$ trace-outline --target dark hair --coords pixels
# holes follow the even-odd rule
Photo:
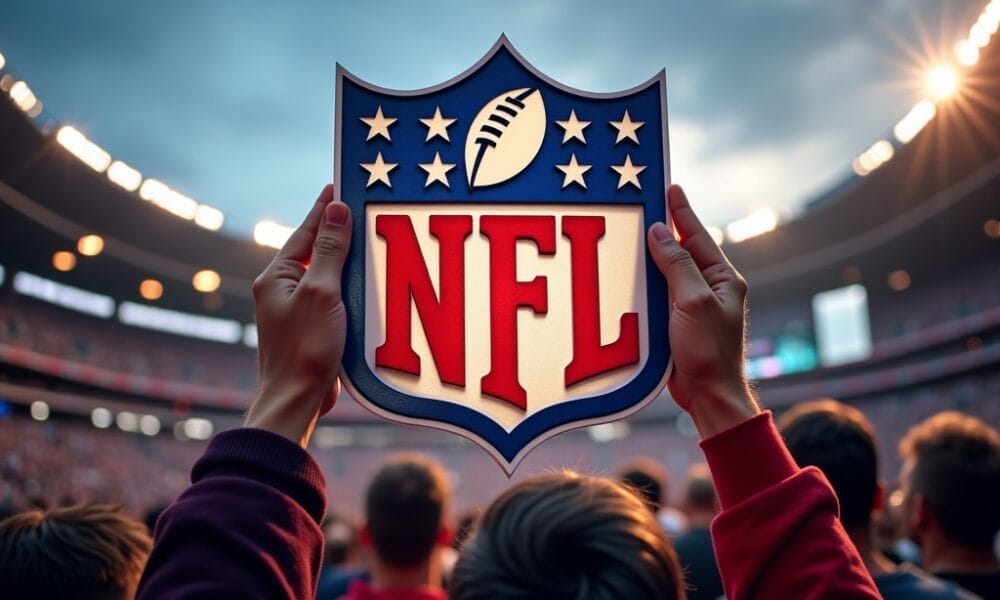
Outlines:
[[[1000,433],[980,419],[954,411],[937,414],[914,426],[900,442],[900,452],[904,459],[914,461],[910,482],[911,493],[922,495],[943,531],[960,544],[980,548],[990,548],[1000,527]]]
[[[868,527],[871,522],[871,515],[878,482],[877,465],[878,459],[873,427],[869,420],[857,409],[832,399],[822,399],[799,404],[785,413],[778,421],[778,427],[792,456],[801,467],[814,466],[820,469],[832,485],[840,505],[840,519],[846,528]]]
[[[450,493],[445,473],[440,465],[424,455],[414,453],[392,456],[376,473],[367,491],[366,504],[366,520],[373,546],[379,558],[388,565],[398,567],[409,567],[417,565],[428,558],[438,541]]]
[[[46,510],[30,510],[0,521],[0,589],[6,599],[51,598],[71,598],[95,600],[132,598],[152,546],[145,524],[123,515],[119,507],[94,504],[86,504]]]
[[[666,471],[658,462],[645,457],[631,459],[619,468],[619,479],[631,489],[642,497],[653,512],[657,512],[665,501],[668,476]]]
[[[688,484],[685,493],[685,502],[690,509],[712,510],[718,510],[718,501],[715,488],[708,465],[704,463],[696,463],[689,467],[687,475]]]
[[[583,599],[652,598],[671,599],[683,597],[683,584],[676,554],[665,533],[640,498],[622,485],[611,480],[564,471],[537,476],[523,481],[501,494],[482,515],[478,527],[466,544],[452,574],[449,595],[454,600],[509,598],[578,598]]]

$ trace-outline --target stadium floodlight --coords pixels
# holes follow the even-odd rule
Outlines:
[[[980,48],[982,48],[988,45],[991,35],[989,30],[981,23],[978,21],[970,28],[969,37],[970,41]]]
[[[127,164],[119,160],[115,160],[108,168],[107,173],[108,178],[114,183],[126,190],[132,192],[136,191],[142,183],[142,176],[140,172]]]
[[[153,301],[159,300],[162,297],[164,289],[162,284],[160,281],[153,279],[145,279],[140,283],[139,290],[140,296],[146,300]]]
[[[48,404],[43,401],[33,401],[30,406],[30,414],[33,419],[39,421],[44,421],[48,419],[50,415],[50,409]]]
[[[758,236],[771,231],[776,228],[778,221],[777,215],[771,209],[761,209],[727,225],[726,230],[727,237],[734,243],[738,243],[750,238]]]
[[[76,257],[71,251],[58,251],[53,254],[52,260],[52,264],[55,269],[61,272],[67,272],[76,267]]]
[[[958,85],[958,76],[953,68],[946,66],[939,66],[934,68],[928,73],[926,83],[928,92],[933,100],[940,101],[953,95],[957,89]]]
[[[293,228],[279,224],[273,221],[267,220],[262,220],[255,225],[253,235],[254,241],[259,244],[268,247],[279,249],[283,246],[294,230]]]
[[[183,421],[183,432],[186,437],[192,440],[207,440],[212,436],[214,429],[213,423],[209,420],[204,418],[192,417]]]
[[[113,417],[111,411],[102,407],[96,407],[91,412],[91,422],[94,427],[104,429],[110,427],[113,421]]]
[[[121,431],[132,432],[136,432],[138,428],[138,415],[130,411],[121,411],[116,417],[116,424]]]
[[[98,172],[104,172],[109,166],[111,162],[110,154],[87,138],[80,132],[72,126],[64,126],[57,131],[56,139],[61,145],[83,162]]]
[[[212,231],[216,231],[220,229],[224,222],[224,214],[221,210],[208,205],[202,204],[197,207],[194,217],[194,222],[201,227]]]
[[[104,241],[101,236],[94,234],[90,234],[81,237],[78,241],[77,248],[78,251],[81,255],[91,257],[99,255],[104,250]]]
[[[4,56],[1,52],[0,54],[0,69],[3,69],[4,65],[5,67],[6,61]]]
[[[179,217],[189,220],[194,218],[198,208],[198,203],[192,199],[173,190],[165,184],[155,179],[146,179],[139,188],[140,197]]]
[[[139,417],[139,431],[147,436],[154,436],[158,434],[161,428],[161,423],[159,418],[154,415],[146,414]]]
[[[32,118],[41,113],[41,104],[28,85],[23,81],[17,81],[10,87],[9,94],[11,98],[18,107]]]
[[[31,297],[75,311],[103,318],[109,318],[114,314],[115,308],[114,300],[108,296],[95,293],[52,281],[27,272],[22,271],[14,275],[13,284],[15,291],[23,295]]]
[[[118,317],[123,324],[190,337],[226,343],[238,343],[242,335],[242,325],[236,321],[202,316],[159,308],[126,301],[119,304]]]
[[[966,40],[959,44],[956,50],[956,55],[959,62],[964,66],[968,67],[973,65],[979,60],[979,49],[973,42]]]
[[[205,269],[195,273],[192,279],[192,284],[195,290],[204,293],[211,293],[217,291],[221,284],[221,277],[216,271],[209,269]]]
[[[926,125],[936,115],[936,108],[934,104],[927,100],[920,100],[896,125],[893,130],[895,137],[902,143],[907,143],[913,139]]]

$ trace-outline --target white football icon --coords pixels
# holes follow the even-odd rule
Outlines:
[[[534,159],[541,147],[545,135],[546,123],[545,107],[540,91],[527,88],[521,88],[508,91],[487,102],[473,121],[465,144],[465,162],[469,184],[473,188],[493,185],[509,180],[525,169]]]

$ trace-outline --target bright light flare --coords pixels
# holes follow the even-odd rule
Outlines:
[[[48,404],[43,401],[33,401],[30,406],[30,414],[33,419],[39,421],[44,421],[48,419],[50,415],[50,409]]]
[[[282,248],[287,240],[293,232],[294,228],[282,225],[269,220],[264,220],[257,223],[254,229],[253,236],[255,242],[261,245],[277,249]]]
[[[41,103],[34,94],[25,81],[17,81],[10,86],[9,94],[11,98],[18,107],[32,118],[41,113],[42,107]]]
[[[91,257],[99,255],[104,250],[104,240],[100,235],[93,234],[83,236],[78,240],[77,249],[81,255]]]
[[[963,66],[968,67],[973,65],[979,60],[979,49],[975,44],[967,40],[959,44],[956,50],[956,55],[958,60]]]
[[[928,92],[933,100],[942,100],[953,95],[957,89],[958,83],[958,76],[954,69],[946,66],[938,66],[931,70],[928,74],[926,82]]]
[[[146,179],[139,189],[140,197],[179,217],[189,220],[194,218],[198,208],[198,202],[173,190],[165,184],[155,179]]]
[[[732,242],[737,243],[763,234],[775,229],[778,223],[778,217],[771,209],[762,209],[731,223],[726,228],[726,233],[728,237]]]
[[[81,132],[70,126],[61,127],[56,136],[57,141],[65,148],[83,162],[98,172],[103,172],[109,167],[111,160],[109,153],[85,137]]]
[[[895,136],[901,143],[908,143],[917,135],[936,114],[936,108],[934,104],[926,100],[920,100],[896,125],[893,130]]]
[[[216,271],[209,269],[199,271],[195,274],[192,280],[192,284],[195,289],[200,292],[205,293],[215,292],[220,287],[221,281],[221,277]]]
[[[158,300],[162,297],[164,289],[162,284],[160,281],[153,279],[145,279],[140,283],[139,290],[140,296],[145,299],[150,301],[154,301]]]
[[[110,180],[127,191],[133,192],[138,189],[142,181],[142,176],[140,172],[121,161],[116,160],[110,164],[107,171],[107,175]]]
[[[855,159],[852,164],[855,172],[860,176],[864,176],[876,169],[894,156],[894,150],[892,144],[886,140],[880,140],[875,143],[867,150]]]
[[[0,54],[0,69],[3,69],[4,65],[5,67],[6,61],[4,56],[1,52]]]
[[[76,257],[71,251],[58,251],[53,254],[52,260],[52,264],[55,269],[61,272],[67,272],[76,267]]]
[[[223,211],[211,206],[202,204],[197,207],[194,216],[194,222],[201,227],[213,231],[219,230],[223,225],[225,217]]]

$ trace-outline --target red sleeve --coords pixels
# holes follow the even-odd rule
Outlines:
[[[137,591],[137,598],[314,598],[321,564],[323,538],[319,525],[326,509],[325,482],[318,466],[302,448],[275,433],[253,429],[239,429],[218,434],[193,468],[191,485],[157,520],[153,549]]]
[[[833,491],[823,475],[816,468],[799,469],[780,439],[769,412],[765,412],[703,441],[701,445],[713,475],[723,510],[712,524],[713,542],[727,597],[731,600],[762,598],[827,599],[882,598],[838,519],[839,508]]]

